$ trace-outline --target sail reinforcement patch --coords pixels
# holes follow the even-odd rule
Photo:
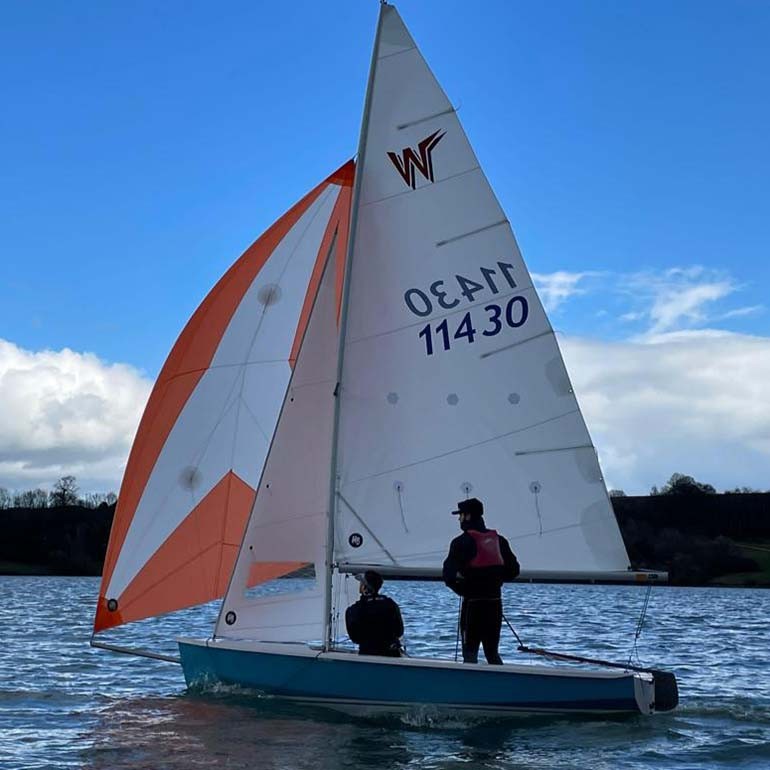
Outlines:
[[[556,393],[561,396],[569,395],[572,391],[568,375],[560,357],[555,357],[545,366],[545,373],[548,380]]]
[[[276,284],[267,284],[259,289],[257,296],[258,301],[265,307],[276,304],[280,300],[282,292],[280,286]]]

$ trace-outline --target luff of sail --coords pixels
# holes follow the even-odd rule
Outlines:
[[[440,565],[458,522],[450,514],[458,500],[476,495],[485,502],[490,523],[508,535],[526,570],[614,571],[627,569],[628,558],[609,502],[596,456],[555,339],[505,216],[484,175],[454,111],[393,6],[384,6],[364,158],[359,168],[361,197],[349,275],[350,289],[341,383],[335,557],[338,562],[434,568]]]
[[[323,181],[280,218],[233,264],[192,316],[164,364],[143,414],[124,474],[106,556],[94,626],[97,632],[119,624],[201,603],[223,596],[230,576],[276,421],[330,248],[334,241],[334,259],[343,264],[345,237],[334,239],[337,232],[347,233],[354,166],[351,160]],[[338,303],[341,286],[335,287]]]

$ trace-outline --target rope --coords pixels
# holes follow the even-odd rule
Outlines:
[[[652,587],[652,583],[647,585],[647,590],[637,624],[631,652],[629,655],[628,661],[629,665],[635,656],[637,662],[641,663],[640,657],[639,657],[637,645],[642,632],[645,618],[649,604]]]
[[[636,627],[633,650],[627,663],[619,663],[605,660],[555,652],[539,648],[533,648],[526,646],[504,613],[502,615],[503,619],[518,643],[518,650],[524,653],[536,655],[555,660],[594,664],[599,666],[650,673],[654,673],[653,669],[643,667],[637,651],[637,643],[642,631],[650,599],[652,584],[649,583],[638,622]],[[632,660],[635,655],[639,665],[631,665]],[[458,619],[458,640],[459,638],[459,617]],[[457,651],[454,658],[457,660]]]
[[[457,621],[456,642],[454,660],[456,663],[458,659],[458,654],[460,638],[460,627],[461,619],[462,601],[462,597],[459,598]]]
[[[524,650],[525,647],[521,639],[518,634],[514,628],[508,620],[505,614],[503,612],[502,617],[506,624],[513,634],[519,646],[519,650]]]

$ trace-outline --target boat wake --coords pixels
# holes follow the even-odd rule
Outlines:
[[[756,698],[742,697],[721,698],[700,699],[683,703],[676,714],[680,718],[720,718],[747,723],[760,723],[766,725],[770,724],[770,699],[758,702]]]

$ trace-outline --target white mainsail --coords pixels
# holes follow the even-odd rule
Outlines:
[[[458,523],[450,514],[458,500],[474,496],[485,502],[488,524],[508,536],[525,570],[614,571],[627,569],[628,559],[609,501],[596,456],[553,333],[506,218],[489,185],[453,109],[393,6],[383,6],[363,155],[358,165],[360,192],[351,260],[340,394],[334,558],[339,562],[404,567],[440,567]]]

